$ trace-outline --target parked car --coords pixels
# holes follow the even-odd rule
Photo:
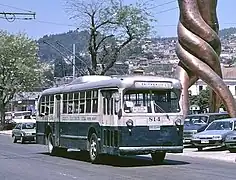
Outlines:
[[[215,120],[219,119],[223,119],[228,118],[230,117],[228,113],[207,113],[205,114],[194,114],[186,116],[184,123],[183,138],[183,143],[186,144],[190,144],[191,142],[192,136],[197,133],[200,132],[204,131],[207,126],[208,125]]]
[[[197,147],[200,152],[204,147],[217,146],[225,146],[225,142],[226,136],[234,131],[235,129],[236,118],[227,118],[229,119],[224,119],[216,120],[210,123],[204,131],[198,133],[193,135],[191,142],[193,145]]]
[[[235,153],[236,151],[236,131],[234,131],[228,135],[227,136],[225,140],[225,144],[227,148],[231,153]],[[236,123],[235,125],[235,130],[236,128]]]
[[[12,131],[12,135],[13,143],[16,143],[19,139],[22,144],[26,141],[36,141],[36,122],[32,120],[33,121],[28,121],[30,120],[26,121],[25,121],[17,123],[13,130]]]

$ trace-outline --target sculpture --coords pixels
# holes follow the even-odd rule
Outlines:
[[[219,107],[221,100],[227,109],[228,112],[231,117],[236,117],[236,104],[234,99],[229,89],[223,81],[219,58],[221,50],[221,43],[218,34],[219,28],[216,11],[217,4],[217,0],[178,0],[180,11],[179,21],[178,26],[178,41],[176,47],[176,51],[177,55],[180,60],[177,69],[178,76],[181,82],[183,88],[181,100],[182,105],[184,113],[184,117],[188,112],[189,107],[188,100],[188,88],[193,84],[200,78],[205,82],[212,88],[211,93],[211,111],[216,112]]]

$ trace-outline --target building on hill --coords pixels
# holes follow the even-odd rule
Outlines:
[[[222,66],[222,71],[223,79],[226,84],[234,97],[236,100],[236,66],[232,67],[230,67]],[[190,91],[191,95],[199,95],[200,91],[204,89],[206,89],[207,85],[205,82],[199,79],[198,81],[189,88],[189,93]]]

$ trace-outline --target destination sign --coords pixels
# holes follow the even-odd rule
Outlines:
[[[138,88],[162,88],[167,89],[172,88],[172,83],[168,82],[135,82],[135,87]]]

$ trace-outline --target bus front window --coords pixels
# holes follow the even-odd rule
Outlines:
[[[124,93],[124,111],[127,113],[173,113],[180,112],[179,101],[179,99],[177,93],[171,90],[158,90],[154,91],[146,90],[148,91],[140,90],[129,90]]]

